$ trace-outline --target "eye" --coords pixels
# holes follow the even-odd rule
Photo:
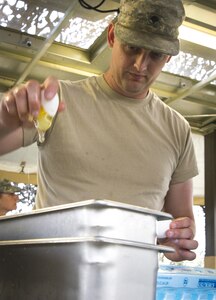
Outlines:
[[[150,53],[150,57],[154,60],[156,60],[160,61],[165,60],[163,59],[167,56],[165,54],[158,52],[151,51]]]
[[[141,50],[141,48],[134,46],[126,44],[124,46],[123,44],[124,51],[127,53],[133,55],[131,54],[136,54],[140,52]]]

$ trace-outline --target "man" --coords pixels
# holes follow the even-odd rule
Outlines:
[[[17,203],[19,199],[18,193],[20,192],[20,188],[17,187],[13,185],[7,180],[0,180],[0,216],[6,215],[9,211],[16,210],[17,206]]]
[[[78,82],[60,81],[50,77],[41,85],[37,82],[32,80],[21,86],[16,87],[6,93],[2,100],[0,112],[2,154],[37,141],[39,147],[38,170],[38,191],[36,204],[37,208],[90,199],[106,199],[129,203],[171,213],[175,219],[167,232],[167,239],[160,242],[177,248],[175,254],[166,255],[173,260],[195,259],[195,254],[192,250],[197,247],[197,242],[193,240],[195,228],[192,206],[192,178],[198,174],[189,125],[183,117],[162,102],[150,89],[165,64],[179,52],[178,29],[184,18],[184,9],[181,0],[159,0],[155,1],[147,0],[132,1],[122,0],[120,7],[120,13],[116,24],[110,24],[108,28],[108,44],[112,51],[110,67],[106,73],[98,77],[92,77]],[[42,88],[47,99],[51,99],[60,89],[60,98],[65,100],[66,109],[62,101],[59,106],[59,112],[51,127],[46,133],[44,142],[40,142],[35,128],[30,129],[29,115],[36,119],[40,106],[40,97]]]

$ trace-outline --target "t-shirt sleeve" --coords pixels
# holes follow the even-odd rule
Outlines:
[[[172,184],[180,183],[185,181],[198,175],[198,168],[197,163],[194,146],[190,129],[190,126],[187,130],[187,132],[184,144],[183,144],[178,163],[174,172],[172,176],[171,183]]]

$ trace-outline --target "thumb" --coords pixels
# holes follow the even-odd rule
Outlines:
[[[51,76],[47,78],[41,86],[42,89],[44,89],[44,95],[45,99],[49,100],[53,98],[59,90],[59,83],[57,79],[57,78]]]

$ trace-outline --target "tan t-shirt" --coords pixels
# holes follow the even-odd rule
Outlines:
[[[66,108],[64,112],[58,114],[53,127],[47,135],[44,143],[39,145],[38,170],[38,179],[37,208],[45,207],[90,199],[105,199],[123,202],[159,210],[163,208],[164,200],[170,184],[181,183],[198,174],[196,160],[189,125],[181,115],[162,102],[151,90],[145,99],[138,100],[125,97],[113,91],[104,80],[102,75],[77,82],[61,81],[61,97],[66,103]],[[35,131],[24,130],[24,145],[33,143]]]

